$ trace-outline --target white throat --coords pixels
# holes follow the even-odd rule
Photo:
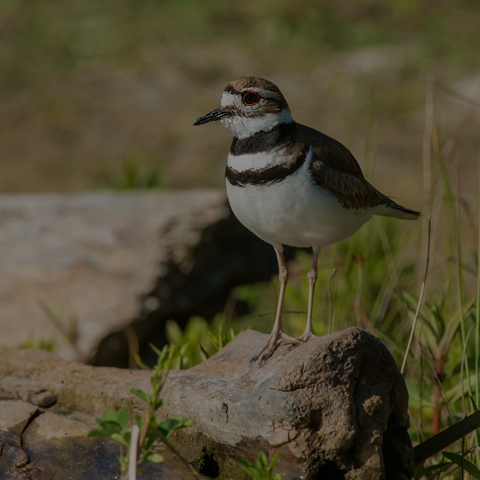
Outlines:
[[[248,137],[260,131],[268,131],[280,124],[292,123],[293,119],[289,109],[284,109],[277,113],[267,113],[262,115],[249,117],[247,116],[236,116],[221,118],[221,123],[233,133],[236,137],[240,139]]]

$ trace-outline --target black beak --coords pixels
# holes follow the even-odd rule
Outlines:
[[[195,121],[193,125],[202,125],[213,121],[217,121],[224,117],[228,115],[227,111],[221,107],[219,107],[211,112],[199,118]]]

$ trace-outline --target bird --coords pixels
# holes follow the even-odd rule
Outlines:
[[[266,360],[271,357],[279,345],[298,345],[314,337],[312,319],[319,250],[324,247],[349,238],[374,215],[410,220],[416,220],[421,214],[400,205],[380,192],[366,180],[356,159],[344,145],[332,138],[314,129],[295,122],[286,99],[275,84],[261,77],[239,77],[228,84],[223,91],[220,107],[196,119],[194,126],[219,121],[233,133],[225,174],[227,196],[232,210],[240,222],[258,237],[273,246],[278,262],[280,289],[274,325],[269,338],[251,361]],[[288,273],[283,251],[285,245],[299,248],[312,247],[312,265],[308,272],[309,288],[306,328],[297,339],[281,331],[281,318]]]

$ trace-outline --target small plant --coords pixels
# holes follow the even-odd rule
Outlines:
[[[241,466],[246,473],[254,480],[280,480],[284,474],[280,473],[274,474],[273,469],[277,461],[280,452],[276,452],[269,466],[265,452],[261,452],[256,461],[255,465],[244,459],[240,459],[238,460]]]
[[[78,330],[78,315],[68,307],[64,306],[57,306],[53,307],[40,300],[37,303],[51,323],[65,340],[70,350],[73,357],[78,361],[84,361],[83,355],[78,347],[78,341],[79,337]]]
[[[107,412],[95,420],[98,426],[89,432],[88,437],[102,437],[109,436],[121,445],[121,453],[120,458],[122,480],[134,480],[136,476],[136,468],[143,462],[159,463],[163,461],[163,457],[159,454],[152,451],[155,443],[162,442],[182,460],[189,470],[191,474],[198,478],[197,474],[190,465],[178,452],[168,439],[174,431],[193,425],[193,421],[183,417],[175,417],[167,419],[158,424],[156,412],[167,401],[158,397],[165,382],[167,371],[171,367],[172,355],[171,349],[165,347],[159,354],[158,362],[152,372],[151,379],[151,393],[138,389],[132,389],[131,393],[147,403],[148,407],[143,418],[132,411],[130,405],[117,412],[113,411]]]
[[[57,348],[56,341],[53,337],[49,339],[45,338],[36,339],[34,331],[30,331],[27,340],[18,344],[19,347],[23,349],[39,349],[47,351],[54,353]]]
[[[161,188],[165,186],[162,179],[161,170],[161,164],[159,160],[147,162],[135,155],[125,156],[120,166],[112,167],[104,167],[104,184],[109,188],[116,190],[150,189]]]
[[[206,360],[219,351],[237,335],[233,328],[225,329],[223,325],[227,322],[223,313],[219,313],[214,318],[210,326],[204,318],[196,316],[189,319],[184,332],[175,321],[171,320],[167,321],[166,326],[166,334],[172,353],[177,359],[176,364],[170,368],[183,369],[190,368]]]
[[[201,342],[199,342],[199,347],[203,362],[209,358],[214,354],[223,349],[230,341],[234,339],[236,335],[232,327],[228,331],[224,331],[223,327],[220,322],[216,333],[208,332],[208,335],[211,341],[210,349]]]

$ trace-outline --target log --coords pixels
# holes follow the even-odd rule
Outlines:
[[[164,325],[166,320],[175,319],[183,329],[190,316],[199,315],[208,319],[223,310],[231,289],[240,284],[269,280],[278,270],[273,249],[242,226],[227,207],[225,192],[218,190],[192,190],[188,191],[116,192],[92,192],[77,194],[48,194],[0,195],[0,222],[2,229],[0,241],[0,346],[17,346],[33,335],[35,341],[54,340],[56,352],[64,358],[105,366],[129,367],[129,347],[134,346],[146,361],[151,351],[147,343],[154,342],[160,346],[165,343]],[[65,330],[74,338],[70,342],[65,339]]]

